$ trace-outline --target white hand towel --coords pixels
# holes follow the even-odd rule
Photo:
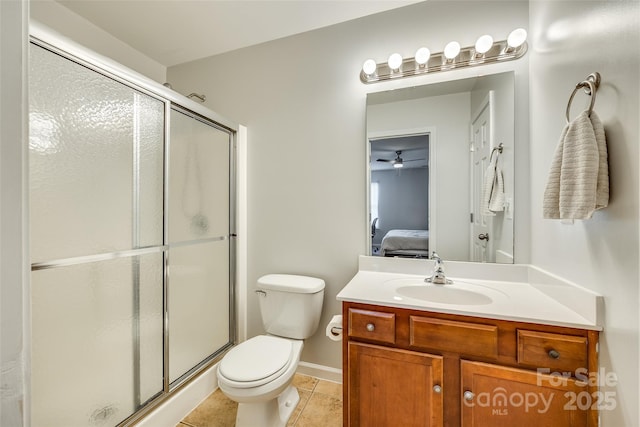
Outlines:
[[[500,167],[496,165],[495,169],[495,173],[494,184],[492,188],[491,195],[489,203],[489,210],[492,212],[498,212],[503,211],[505,206],[504,185],[503,173]]]
[[[560,140],[553,159],[543,200],[543,214],[545,218],[574,219],[589,219],[595,210],[607,206],[609,193],[607,151],[603,126],[596,113],[592,111],[590,119],[588,111],[584,111],[563,129]]]
[[[503,174],[498,164],[498,157],[497,153],[494,153],[484,176],[482,199],[481,206],[481,214],[485,216],[495,216],[497,212],[504,210],[504,183]]]

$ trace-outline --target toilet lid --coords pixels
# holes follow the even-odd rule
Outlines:
[[[280,373],[289,363],[292,353],[292,342],[289,340],[272,336],[261,335],[250,339],[236,346],[227,353],[220,363],[219,368],[221,374],[226,378],[232,381],[239,382],[254,382],[265,379]]]

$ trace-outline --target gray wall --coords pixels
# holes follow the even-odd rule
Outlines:
[[[526,2],[464,2],[430,1],[170,68],[167,77],[178,91],[194,88],[207,95],[206,106],[247,126],[249,142],[248,176],[249,266],[248,332],[250,336],[263,332],[254,291],[257,278],[264,274],[277,272],[305,274],[324,278],[327,283],[322,325],[341,310],[336,295],[356,272],[358,255],[366,253],[366,235],[370,230],[366,216],[365,187],[365,93],[485,73],[516,70],[516,83],[524,106],[518,113],[526,136],[528,58],[476,69],[439,73],[370,86],[360,83],[359,75],[363,61],[371,57],[382,63],[393,50],[409,58],[423,43],[440,52],[445,44],[456,38],[463,46],[473,45],[477,37],[488,32],[500,40],[516,27],[528,27],[528,7]],[[341,344],[326,339],[323,328],[305,344],[302,361],[341,368]],[[522,151],[522,196],[526,195],[528,161],[526,147]],[[521,255],[525,262],[528,249],[527,230],[523,227]],[[526,202],[521,207],[526,214]]]
[[[379,229],[372,243],[379,244],[386,233],[391,229],[428,229],[428,168],[404,168],[400,169],[371,171],[371,182],[378,182],[380,195],[379,212]]]
[[[530,3],[530,32],[533,36],[531,54],[531,195],[532,263],[602,294],[605,301],[605,329],[600,341],[600,359],[602,368],[618,376],[618,385],[601,390],[615,393],[616,409],[602,411],[602,425],[606,427],[639,426],[638,402],[639,358],[639,208],[639,85],[640,66],[639,3],[635,1],[610,2],[606,1],[535,1]],[[595,109],[604,123],[608,146],[611,196],[609,207],[595,213],[592,219],[568,224],[542,219],[542,199],[548,171],[565,119],[565,107],[575,85],[595,70],[600,72],[603,80],[597,95]],[[588,105],[587,96],[579,93],[574,100],[573,117]]]

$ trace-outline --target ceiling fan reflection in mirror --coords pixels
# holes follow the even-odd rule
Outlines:
[[[417,161],[421,161],[426,160],[425,158],[417,159],[409,159],[405,160],[401,157],[402,151],[398,150],[399,151],[395,151],[396,155],[395,159],[390,159],[392,160],[378,158],[377,161],[380,162],[387,162],[392,164],[394,168],[401,168],[403,167],[405,162]]]

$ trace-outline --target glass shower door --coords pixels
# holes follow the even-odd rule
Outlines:
[[[164,259],[163,236],[165,103],[32,43],[30,53],[30,220],[32,275],[32,425],[52,427],[114,425],[122,421],[163,390],[163,301]]]
[[[169,329],[169,382],[175,384],[212,356],[231,344],[232,338],[230,319],[231,290],[230,285],[230,159],[231,136],[228,131],[180,110],[172,108],[170,123],[168,224],[169,255],[168,307]]]
[[[172,104],[146,85],[129,83],[126,74],[118,76],[34,39],[30,51],[30,138],[29,145],[31,289],[31,417],[33,426],[59,427],[132,425],[148,410],[163,402],[174,390],[214,362],[234,341],[233,307],[233,132],[202,116]]]

